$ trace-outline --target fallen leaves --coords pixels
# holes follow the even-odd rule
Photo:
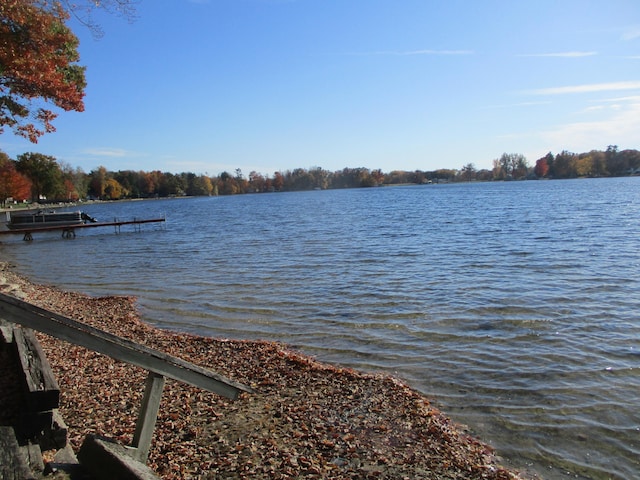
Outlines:
[[[431,406],[426,398],[397,379],[324,364],[277,343],[214,339],[158,330],[138,320],[135,299],[127,297],[92,298],[44,286],[34,286],[18,278],[29,302],[179,357],[253,387],[257,393],[242,395],[234,402],[172,380],[166,382],[149,459],[150,466],[164,479],[268,478],[377,479],[421,478],[426,479],[516,479],[517,475],[497,465],[489,447],[466,435],[443,414]],[[61,412],[69,427],[72,445],[76,451],[87,433],[112,437],[125,444],[131,443],[144,386],[146,371],[40,334],[41,342],[61,386]]]

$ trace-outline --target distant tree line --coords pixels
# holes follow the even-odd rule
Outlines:
[[[618,150],[617,146],[609,146],[606,150],[577,154],[565,151],[554,156],[551,152],[539,159],[531,167],[523,155],[505,153],[493,162],[493,170],[476,169],[472,162],[459,169],[442,169],[431,171],[411,171],[395,170],[387,173],[366,168],[345,168],[333,172],[317,167],[289,170],[268,176],[253,171],[247,176],[238,168],[233,173],[223,172],[217,176],[200,175],[188,172],[176,174],[157,170],[151,172],[128,170],[112,172],[101,166],[88,173],[40,153],[24,153],[13,159],[0,150],[0,201],[4,205],[7,200],[42,202],[61,201],[72,202],[84,199],[115,200],[129,198],[155,198],[159,197],[224,195],[321,189],[358,188],[398,184],[425,184],[430,183],[590,177],[640,175],[640,150]]]

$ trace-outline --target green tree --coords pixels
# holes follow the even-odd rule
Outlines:
[[[637,150],[624,150],[618,153],[628,170],[624,173],[630,174],[635,173],[640,169],[640,152]]]
[[[593,150],[590,153],[593,164],[593,176],[599,177],[608,176],[607,165],[605,154],[603,151]]]
[[[557,154],[553,162],[551,169],[552,174],[554,178],[572,178],[576,176],[574,160],[576,156],[575,154],[565,150],[558,154]]]
[[[522,178],[526,176],[528,171],[528,164],[526,159],[523,154],[511,153],[512,154],[503,153],[499,159],[498,164],[506,177],[509,178]]]
[[[65,162],[58,162],[61,170],[63,181],[65,183],[67,192],[71,194],[64,198],[76,200],[87,196],[89,182],[89,178],[85,172],[79,167],[74,168],[69,164]]]
[[[159,195],[164,197],[173,196],[181,196],[185,195],[187,186],[185,182],[181,176],[173,174],[169,172],[163,172],[160,177],[160,181],[158,187],[158,191]]]
[[[128,197],[138,198],[141,196],[139,188],[139,172],[132,170],[121,170],[112,175],[112,177],[119,182]]]
[[[32,183],[31,196],[32,201],[37,202],[42,198],[51,200],[56,199],[63,198],[65,190],[61,170],[55,158],[38,153],[25,153],[17,157],[16,167],[17,171],[25,175]]]

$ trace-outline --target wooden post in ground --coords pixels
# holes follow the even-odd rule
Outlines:
[[[133,439],[132,445],[135,449],[133,455],[139,462],[146,463],[149,453],[154,430],[156,422],[165,381],[165,377],[150,371],[147,377],[144,395],[139,414]]]

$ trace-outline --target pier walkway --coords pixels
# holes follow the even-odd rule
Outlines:
[[[22,234],[25,241],[33,241],[33,233],[39,232],[58,231],[62,231],[62,237],[67,239],[76,238],[75,230],[85,228],[107,227],[111,226],[115,228],[116,233],[120,233],[120,228],[125,225],[134,225],[138,227],[143,224],[166,222],[166,218],[162,217],[160,218],[121,220],[116,219],[106,222],[98,222],[82,224],[62,226],[52,226],[34,227],[15,229],[0,230],[0,235],[13,234]]]

